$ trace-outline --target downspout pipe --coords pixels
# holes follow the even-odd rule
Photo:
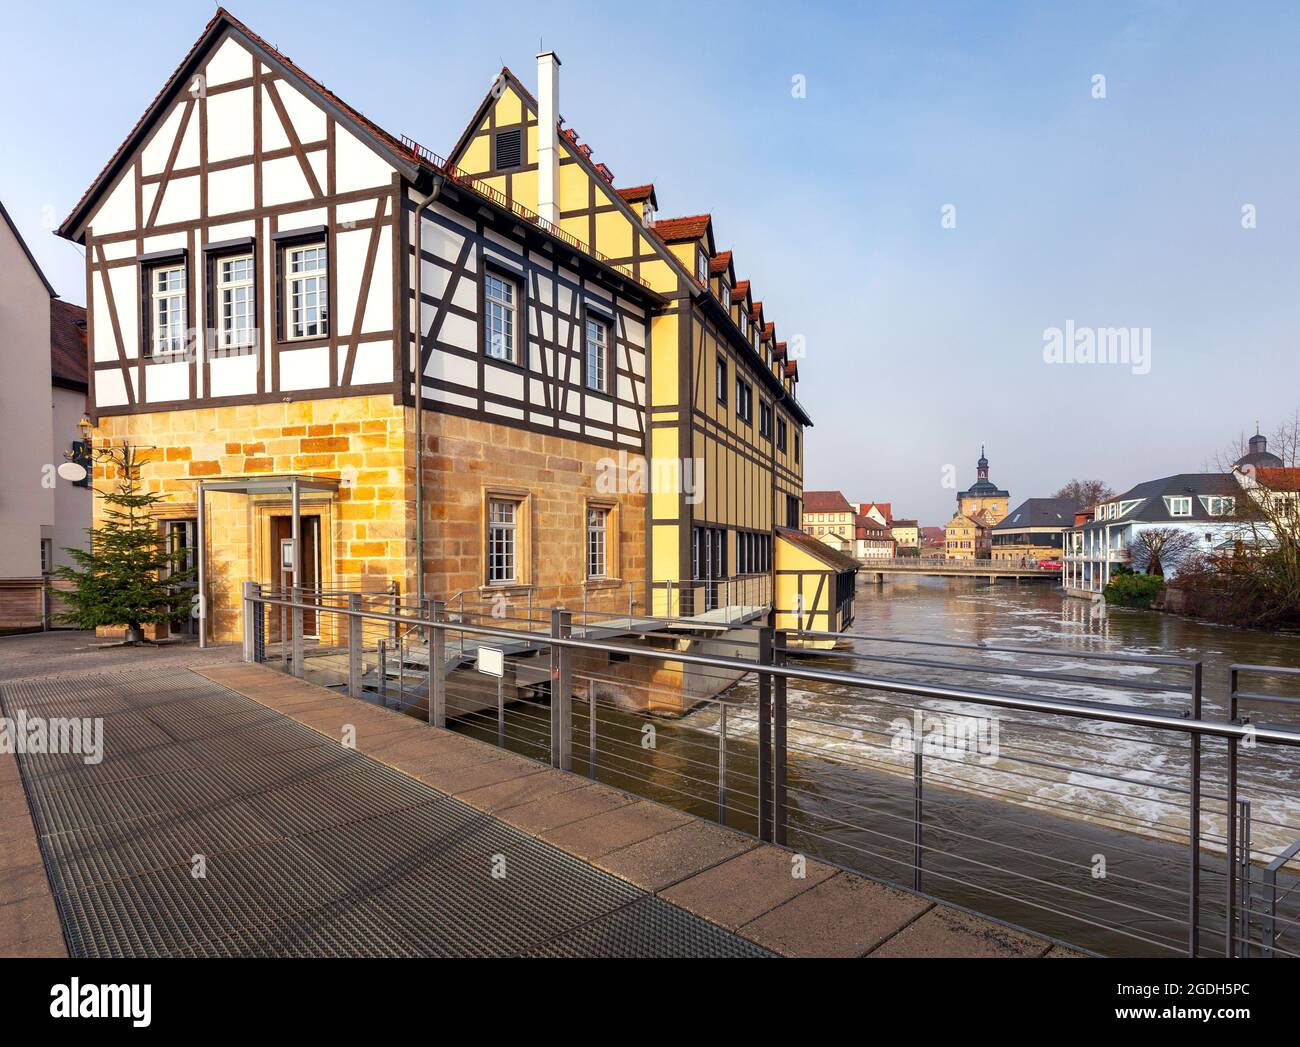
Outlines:
[[[425,598],[425,527],[423,465],[424,454],[423,431],[423,349],[424,333],[422,319],[422,214],[439,196],[445,183],[444,175],[434,173],[431,191],[417,205],[415,213],[415,268],[413,281],[415,305],[415,358],[414,362],[415,396],[415,438],[416,446],[415,469],[416,533],[416,578],[417,598],[422,612]]]

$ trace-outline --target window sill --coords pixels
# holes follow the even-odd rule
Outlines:
[[[612,589],[621,587],[623,584],[623,579],[616,577],[589,578],[583,582],[584,588],[590,591]]]

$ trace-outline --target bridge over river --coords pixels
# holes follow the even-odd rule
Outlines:
[[[1019,581],[1023,579],[1043,579],[1060,581],[1061,567],[1045,568],[1035,564],[1023,564],[1018,561],[984,560],[952,560],[933,558],[898,558],[894,559],[859,559],[860,575],[874,576],[874,582],[882,582],[885,575],[914,575],[944,577],[983,577],[993,580],[1003,578]]]

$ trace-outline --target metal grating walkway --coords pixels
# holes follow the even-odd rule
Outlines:
[[[90,766],[78,755],[21,755],[19,764],[71,956],[766,956],[760,947],[715,926],[308,729],[257,703],[187,671],[164,670],[16,682],[0,689],[6,716],[103,717],[104,760]]]

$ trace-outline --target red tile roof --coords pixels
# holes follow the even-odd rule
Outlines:
[[[652,182],[644,185],[622,188],[615,190],[626,203],[637,203],[649,200],[655,206],[655,190]]]
[[[768,321],[763,327],[761,333],[761,340],[765,342],[773,339],[775,334],[774,323]],[[761,303],[758,303],[758,307],[761,308]]]
[[[52,377],[56,384],[74,387],[83,392],[87,390],[88,374],[88,353],[86,331],[86,308],[56,299],[51,299],[50,331],[51,345],[51,367]]]
[[[804,512],[831,512],[854,513],[853,507],[840,491],[804,491]]]
[[[773,353],[774,359],[781,360],[785,358],[787,350],[787,344],[785,341],[775,342]]]
[[[784,372],[785,377],[798,378],[798,368],[797,361],[790,360],[785,363]]]
[[[739,302],[743,302],[744,298],[748,295],[750,287],[750,282],[747,280],[736,282],[732,289],[732,296],[734,301]]]
[[[710,274],[717,275],[726,272],[730,268],[732,260],[732,251],[725,251],[715,254],[710,260]]]
[[[892,538],[892,534],[887,526],[881,524],[872,518],[865,515],[856,515],[855,520],[856,537],[873,540],[881,540],[887,538]]]
[[[892,522],[892,503],[883,503],[865,502],[859,504],[859,511],[866,516],[873,507],[879,510],[884,517],[887,523]]]
[[[1259,484],[1271,491],[1300,491],[1300,468],[1290,467],[1262,467],[1255,469],[1254,475]]]
[[[711,222],[711,215],[706,214],[670,219],[656,219],[653,230],[666,242],[680,242],[700,239],[706,236]]]

